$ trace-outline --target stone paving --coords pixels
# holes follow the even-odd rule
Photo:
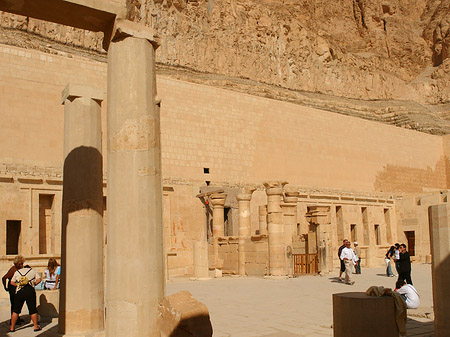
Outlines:
[[[190,291],[196,299],[206,304],[209,309],[215,337],[257,337],[332,336],[332,293],[353,291],[364,291],[372,285],[394,288],[396,278],[385,277],[383,268],[372,269],[363,269],[363,275],[353,275],[356,282],[352,287],[338,281],[337,272],[326,276],[304,276],[296,278],[275,280],[258,278],[225,277],[221,279],[213,279],[205,281],[193,281],[186,279],[177,279],[167,284],[167,295],[184,290]],[[412,276],[413,282],[421,297],[421,307],[416,310],[408,310],[407,336],[434,336],[432,317],[432,306],[431,272],[430,265],[414,264]],[[43,331],[34,334],[31,323],[17,329],[15,333],[8,333],[9,308],[7,300],[0,300],[0,336],[40,336],[44,337],[57,336],[57,320],[47,323],[42,323]]]

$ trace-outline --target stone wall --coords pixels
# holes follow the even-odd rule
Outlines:
[[[280,179],[289,181],[292,187],[301,191],[297,221],[303,234],[308,232],[304,216],[309,205],[323,204],[331,206],[331,220],[334,227],[336,206],[341,206],[344,213],[344,221],[339,233],[330,232],[330,249],[334,252],[341,235],[350,236],[350,224],[362,225],[361,207],[368,207],[369,245],[374,243],[374,225],[379,224],[381,242],[374,256],[382,257],[385,244],[389,244],[383,211],[393,207],[392,194],[414,193],[419,195],[432,190],[438,191],[448,187],[446,145],[443,151],[443,138],[279,101],[158,76],[158,91],[162,101],[161,118],[162,162],[165,191],[164,202],[164,218],[166,253],[177,254],[168,256],[169,276],[193,274],[192,240],[205,240],[206,219],[203,206],[196,196],[208,180],[211,186],[233,188],[252,185],[259,187],[252,197],[252,234],[258,229],[258,206],[268,202],[262,186],[263,181]],[[60,227],[60,200],[63,133],[63,108],[61,104],[61,92],[68,82],[91,85],[106,89],[106,64],[82,56],[56,55],[49,56],[46,52],[0,44],[0,124],[5,126],[0,134],[0,176],[1,202],[0,235],[5,235],[6,220],[22,220],[21,254],[36,255],[39,236],[34,221],[38,220],[39,195],[54,195],[55,216],[52,253],[58,254],[58,235],[56,229]],[[397,221],[393,214],[391,238],[394,242]],[[106,102],[102,105],[103,117],[103,131],[105,135]]]

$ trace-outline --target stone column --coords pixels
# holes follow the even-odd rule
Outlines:
[[[332,264],[332,256],[330,253],[330,242],[331,225],[330,206],[311,206],[309,208],[312,215],[312,222],[316,227],[316,240],[318,258],[319,270],[320,274],[325,274],[329,272],[329,268]]]
[[[108,54],[108,200],[107,256],[106,319],[106,332],[108,337],[117,337],[160,336],[157,324],[158,306],[165,292],[162,211],[160,124],[159,102],[156,96],[155,51],[158,46],[152,32],[149,28],[124,20],[117,20]]]
[[[284,231],[285,235],[284,240],[286,247],[287,254],[286,255],[287,270],[289,276],[293,276],[292,248],[293,236],[296,232],[297,214],[297,201],[299,192],[294,191],[285,189],[284,196],[284,201],[281,205],[283,215]]]
[[[213,260],[213,264],[216,268],[219,267],[219,249],[218,238],[224,236],[224,207],[227,195],[226,193],[214,193],[210,195],[211,203],[213,207],[213,255],[214,253]]]
[[[281,198],[283,191],[283,186],[287,183],[277,181],[273,182],[265,182],[266,192],[268,199],[268,225],[269,247],[269,272],[271,276],[287,276],[286,259],[286,246],[284,242],[284,233],[283,216],[280,205],[281,203]]]
[[[267,235],[267,216],[268,214],[267,209],[267,205],[261,205],[263,206],[259,206],[258,211],[259,209],[259,234],[262,235]]]
[[[430,239],[431,243],[432,265],[433,302],[435,319],[434,321],[436,337],[441,337],[448,336],[450,329],[450,303],[448,299],[450,298],[450,291],[448,284],[450,277],[450,209],[447,204],[442,204],[429,207]]]
[[[250,239],[251,233],[251,227],[250,206],[250,202],[252,194],[255,190],[254,188],[249,189],[247,188],[243,188],[240,194],[237,195],[236,198],[238,202],[239,218],[239,238],[238,245],[239,261],[239,265],[238,269],[239,275],[244,276],[246,275],[245,268],[245,242]]]
[[[82,336],[96,332],[104,329],[104,295],[103,272],[103,170],[101,126],[101,104],[103,97],[103,90],[80,85],[69,84],[62,93],[62,103],[64,107],[64,162],[62,220],[62,242],[61,246],[62,260],[62,266],[59,319],[59,332],[69,335],[77,334]]]

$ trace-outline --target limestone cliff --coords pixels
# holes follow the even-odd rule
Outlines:
[[[365,102],[373,100],[401,100],[406,102],[403,108],[382,113],[401,111],[410,116],[409,105],[414,104],[412,114],[431,113],[437,120],[429,122],[432,129],[443,123],[450,109],[445,105],[450,103],[450,0],[202,0],[126,0],[129,18],[153,27],[163,40],[157,55],[159,63],[177,69],[186,69],[198,75],[187,76],[194,80],[201,72],[216,75],[207,77],[207,83],[223,85],[224,77],[236,89],[258,94],[266,84],[271,86],[269,96],[276,98],[282,90],[307,93],[323,94],[335,101],[354,99]],[[101,48],[100,36],[91,33],[3,13],[0,26],[41,35],[52,40],[100,52]],[[408,116],[404,126],[426,131],[428,127],[420,127],[425,122]],[[317,106],[330,105],[329,98],[326,104],[316,103]],[[250,81],[243,86],[243,79]],[[32,45],[32,36],[27,45]],[[442,130],[435,133],[448,133]]]

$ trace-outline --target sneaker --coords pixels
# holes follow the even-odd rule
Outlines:
[[[354,281],[352,281],[348,284],[351,285],[352,285],[356,282]]]

